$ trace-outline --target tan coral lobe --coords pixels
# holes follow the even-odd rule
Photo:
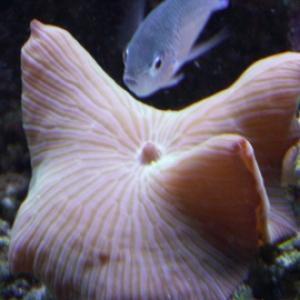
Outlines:
[[[300,90],[300,54],[285,53],[259,61],[247,70],[234,85],[219,93],[178,112],[162,111],[138,102],[112,80],[68,32],[57,27],[42,24],[34,19],[31,24],[31,37],[22,50],[22,103],[24,126],[28,140],[33,171],[28,196],[20,208],[12,230],[9,257],[10,269],[14,272],[31,272],[47,284],[59,298],[64,300],[129,299],[226,299],[241,280],[245,277],[250,259],[260,243],[273,242],[296,233],[296,223],[280,187],[282,164],[285,154],[299,140],[300,132],[296,114]]]

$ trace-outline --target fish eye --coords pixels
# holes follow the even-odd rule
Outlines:
[[[153,66],[155,70],[159,70],[162,64],[161,58],[159,57],[160,56],[156,57],[153,63]]]
[[[128,49],[127,47],[123,52],[122,55],[123,59],[123,63],[125,64],[127,60],[129,50]]]

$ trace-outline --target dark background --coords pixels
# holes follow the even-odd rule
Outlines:
[[[117,83],[123,87],[122,76],[123,72],[122,51],[119,46],[119,38],[120,26],[128,2],[132,0],[0,0],[0,218],[5,220],[12,224],[16,210],[26,195],[30,177],[30,161],[24,133],[22,128],[20,50],[30,35],[29,22],[35,18],[42,22],[59,26],[69,31],[90,53],[101,66]],[[230,30],[230,38],[214,49],[183,68],[185,79],[177,86],[171,89],[163,90],[148,98],[142,99],[143,102],[161,109],[180,109],[221,90],[232,84],[251,63],[263,57],[288,50],[300,51],[300,0],[231,0],[229,8],[214,14],[200,38],[206,39],[211,37],[227,25]],[[20,284],[15,286],[11,284],[12,280],[5,263],[0,262],[0,287],[4,281],[8,287],[8,291],[2,292],[0,296],[7,295],[2,299],[9,299],[21,291]],[[147,0],[147,13],[161,1],[155,0]],[[8,242],[0,252],[0,258],[6,261]],[[4,230],[0,229],[0,238]],[[266,289],[268,295],[271,288]],[[297,279],[300,272],[296,271]]]

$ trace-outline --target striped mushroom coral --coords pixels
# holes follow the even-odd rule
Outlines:
[[[57,27],[42,24],[34,19],[31,24],[31,37],[22,50],[22,75],[23,89],[22,98],[23,120],[31,156],[32,176],[28,196],[20,208],[13,226],[9,254],[9,265],[12,272],[30,272],[47,284],[61,300],[132,299],[226,299],[237,285],[246,275],[249,262],[259,245],[278,241],[297,232],[295,219],[283,197],[280,182],[284,155],[299,140],[300,130],[296,115],[298,100],[300,93],[300,54],[288,53],[277,55],[255,63],[230,88],[180,111],[161,111],[137,101],[112,80],[68,32]]]

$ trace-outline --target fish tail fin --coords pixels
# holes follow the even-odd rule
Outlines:
[[[194,46],[193,47],[185,61],[185,63],[187,62],[195,59],[207,52],[221,43],[230,37],[230,32],[228,27],[224,27],[221,31],[208,40]]]

